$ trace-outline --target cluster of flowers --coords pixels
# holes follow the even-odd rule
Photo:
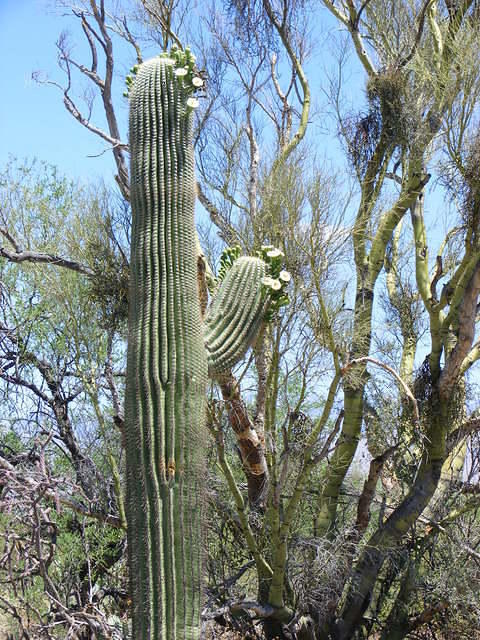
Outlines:
[[[262,285],[264,294],[269,296],[270,303],[265,318],[265,322],[270,322],[278,310],[289,303],[289,297],[286,288],[291,280],[291,274],[287,271],[282,269],[283,263],[284,253],[272,245],[262,245],[261,249],[255,253],[260,258],[267,264],[267,274],[262,280]],[[222,282],[226,274],[233,264],[241,255],[241,250],[240,246],[236,245],[224,249],[220,257],[220,266],[218,271],[217,280],[218,283]]]
[[[188,47],[181,49],[174,44],[170,51],[161,53],[159,57],[164,59],[166,63],[174,67],[173,72],[175,76],[182,79],[185,88],[192,94],[200,89],[204,85],[204,81],[198,74],[195,64],[196,60],[195,56]],[[140,65],[135,65],[130,69],[130,73],[126,78],[127,89],[123,96],[128,97]],[[198,107],[198,99],[192,96],[187,99],[187,106],[192,109]]]
[[[258,257],[264,260],[267,265],[268,273],[262,280],[262,284],[266,292],[270,297],[270,304],[265,319],[267,322],[271,321],[276,312],[283,306],[286,306],[289,302],[289,298],[286,289],[291,280],[291,274],[287,271],[282,269],[283,263],[284,253],[280,250],[272,245],[262,245],[261,249],[257,253]]]

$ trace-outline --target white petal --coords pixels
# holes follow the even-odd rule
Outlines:
[[[182,77],[187,75],[188,74],[188,70],[185,68],[176,68],[174,72],[176,76]]]
[[[282,285],[281,284],[279,280],[275,279],[273,281],[272,279],[271,288],[274,290],[280,290]]]
[[[204,82],[203,81],[200,77],[195,77],[192,79],[192,83],[195,87],[199,87],[203,86]]]
[[[272,249],[267,252],[267,256],[271,258],[274,258],[279,257],[284,255],[282,251],[278,249]]]
[[[197,99],[195,98],[189,98],[187,101],[187,106],[191,108],[195,108],[198,107],[199,103]]]
[[[282,270],[279,275],[280,280],[281,280],[284,282],[290,282],[291,278],[291,274],[288,271]]]

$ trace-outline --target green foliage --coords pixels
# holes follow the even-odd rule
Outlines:
[[[87,240],[85,256],[93,272],[88,293],[89,298],[99,311],[101,326],[107,329],[121,326],[126,322],[128,315],[129,266],[124,254],[118,251],[112,241],[112,235],[109,231],[111,227],[111,221],[107,219],[96,224],[97,234]]]

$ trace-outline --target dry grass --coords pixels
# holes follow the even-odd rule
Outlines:
[[[213,621],[208,623],[203,640],[259,640],[263,637],[259,630],[257,634],[257,632],[253,626],[251,632],[241,631],[237,631],[226,629]]]

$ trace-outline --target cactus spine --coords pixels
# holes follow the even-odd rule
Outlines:
[[[170,57],[159,57],[141,65],[130,87],[130,122],[132,237],[126,401],[127,508],[131,594],[133,609],[133,640],[195,640],[200,636],[201,528],[204,443],[203,427],[207,369],[196,280],[196,235],[194,223],[194,163],[192,141],[192,108],[195,104],[192,80],[193,58],[189,52],[177,52]]]

